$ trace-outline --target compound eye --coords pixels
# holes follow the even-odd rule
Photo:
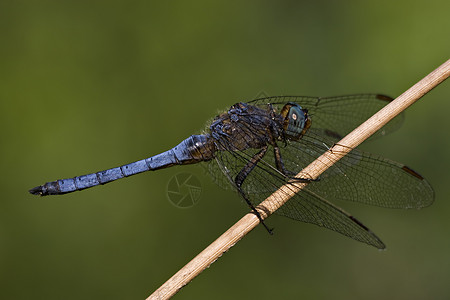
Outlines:
[[[290,107],[287,117],[287,124],[285,124],[285,130],[287,134],[288,135],[292,137],[299,137],[303,134],[302,133],[305,128],[306,119],[306,115],[305,111],[298,105],[296,104]]]

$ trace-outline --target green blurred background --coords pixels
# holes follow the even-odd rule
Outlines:
[[[59,197],[38,198],[28,194],[27,189],[44,182],[111,168],[162,152],[202,129],[206,121],[239,100],[250,100],[262,92],[272,95],[315,95],[326,96],[366,92],[379,92],[397,96],[450,57],[450,1],[379,1],[372,1],[171,1],[163,4],[144,1],[0,1],[0,132],[1,138],[0,299],[143,299],[248,211],[234,192],[222,190],[213,183],[199,166],[178,167],[144,174],[104,186]],[[380,251],[327,230],[275,216],[267,221],[277,231],[271,237],[260,226],[180,292],[177,299],[274,299],[442,299],[450,296],[450,233],[449,136],[450,82],[445,82],[407,110],[405,123],[399,131],[363,146],[368,150],[407,164],[427,178],[435,188],[436,198],[434,205],[421,211],[392,210],[338,202],[376,232],[388,246],[387,251]],[[166,199],[167,182],[181,170],[195,174],[202,183],[203,191],[200,203],[189,209],[178,209]]]

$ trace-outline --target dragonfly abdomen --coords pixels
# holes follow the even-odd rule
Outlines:
[[[213,144],[210,140],[208,136],[202,135],[193,135],[183,141],[175,147],[167,151],[157,155],[122,166],[98,172],[89,174],[66,179],[62,179],[46,183],[40,186],[34,188],[29,191],[31,194],[44,196],[47,195],[55,195],[64,194],[104,184],[126,177],[148,171],[156,170],[176,165],[191,164],[212,159],[214,152]]]

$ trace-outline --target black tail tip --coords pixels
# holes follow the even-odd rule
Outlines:
[[[43,196],[44,194],[42,188],[42,186],[38,186],[36,187],[35,187],[29,190],[29,193],[34,195]]]

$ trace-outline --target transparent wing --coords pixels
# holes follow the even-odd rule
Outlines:
[[[335,231],[358,241],[374,246],[379,249],[384,249],[385,247],[384,243],[367,227],[355,218],[340,208],[327,201],[323,198],[316,194],[313,194],[310,190],[306,190],[299,193],[292,198],[283,206],[278,209],[276,213],[290,218],[292,219],[314,224]]]
[[[356,219],[341,209],[331,203],[319,195],[312,192],[307,189],[298,193],[276,212],[277,214],[291,218],[300,221],[317,225],[337,232],[361,242],[363,242],[381,249],[385,247],[381,240],[369,229]],[[266,156],[264,163],[259,163],[246,179],[243,186],[244,191],[251,202],[256,205],[269,196],[281,186],[287,183],[285,177],[275,171],[274,167],[268,163]],[[247,160],[241,152],[221,152],[215,161],[209,162],[226,173],[231,185],[235,185],[233,179],[240,170],[239,167],[246,164]],[[238,162],[239,168],[230,167],[230,162]],[[321,184],[318,182],[312,182],[310,185]]]
[[[312,182],[288,201],[285,205],[276,211],[277,214],[296,220],[321,226],[381,249],[385,247],[382,241],[366,226],[340,208],[329,201],[339,199],[392,208],[420,208],[430,205],[434,198],[434,193],[428,182],[413,171],[403,165],[362,152],[354,150],[326,171],[321,177],[319,181]],[[280,187],[288,182],[288,178],[276,170],[273,155],[269,149],[265,157],[249,175],[246,179],[242,187],[249,200],[256,206]],[[234,187],[234,178],[248,161],[253,153],[235,152],[220,152],[215,161],[210,162],[210,165],[225,173],[230,185]],[[302,169],[319,155],[326,151],[327,147],[314,140],[307,151],[295,151],[293,145],[283,149],[285,167],[296,172]],[[305,145],[311,142],[306,140],[296,146]],[[295,162],[290,159],[294,155],[297,160]]]
[[[288,102],[294,102],[300,105],[302,108],[307,109],[312,121],[313,128],[323,128],[335,133],[334,140],[338,140],[346,135],[391,101],[393,100],[391,97],[379,94],[357,94],[355,95],[350,95],[331,97],[284,96],[279,96],[257,99],[249,102],[250,104],[263,107],[270,103],[279,112],[284,105]],[[370,139],[383,136],[398,129],[401,125],[404,119],[404,115],[400,114],[371,137]]]
[[[422,208],[430,205],[434,199],[434,192],[430,184],[420,175],[405,165],[368,153],[354,149],[322,174],[317,184],[308,185],[308,190],[327,199],[335,199],[346,200],[388,208]],[[283,159],[287,168],[296,173],[300,172],[304,167],[324,153],[334,142],[321,130],[311,129],[300,141],[292,143],[281,150]]]

